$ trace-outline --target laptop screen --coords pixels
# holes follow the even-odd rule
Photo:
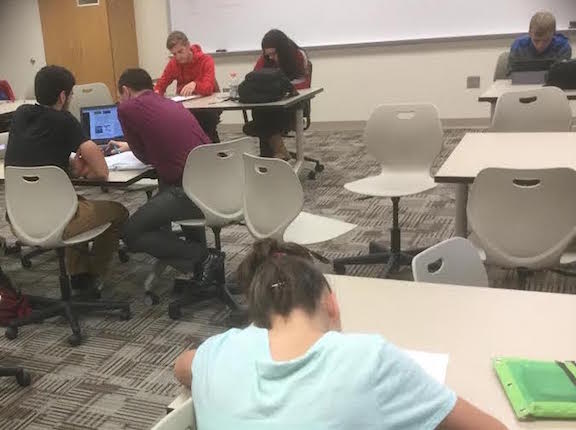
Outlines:
[[[85,133],[90,137],[90,139],[98,143],[107,142],[112,139],[119,139],[123,137],[123,132],[120,124],[118,118],[116,105],[109,105],[105,106],[85,107],[81,108],[81,123]]]

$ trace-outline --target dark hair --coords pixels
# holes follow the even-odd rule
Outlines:
[[[314,266],[311,252],[302,246],[292,243],[281,243],[273,239],[265,239],[256,242],[253,246],[251,251],[238,268],[238,281],[248,297],[249,312],[255,325],[265,328],[270,328],[272,315],[288,316],[293,309],[300,308],[311,314],[316,310],[319,300],[326,289],[330,290],[329,284],[323,274]]]
[[[35,96],[38,103],[47,106],[54,106],[57,102],[59,96],[63,90],[68,98],[70,95],[76,82],[72,73],[67,69],[63,67],[54,65],[48,65],[39,70],[35,77]]]
[[[300,60],[299,52],[301,48],[283,32],[277,29],[272,29],[266,33],[262,40],[262,51],[267,48],[275,48],[278,56],[278,66],[290,80],[300,78],[306,75],[305,65]]]
[[[189,41],[186,35],[181,31],[174,31],[169,34],[169,35],[166,42],[166,47],[169,51],[170,50],[179,43],[189,43]]]
[[[153,83],[152,79],[148,73],[144,69],[138,68],[132,68],[124,71],[120,77],[118,83],[118,87],[120,90],[124,86],[136,91],[149,90],[153,90]]]

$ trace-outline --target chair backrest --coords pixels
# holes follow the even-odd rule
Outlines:
[[[5,192],[6,208],[12,229],[20,241],[27,245],[50,248],[60,245],[63,231],[76,212],[78,204],[77,196],[73,186],[67,174],[59,168],[54,166],[30,167],[11,167],[5,167]]]
[[[504,80],[508,78],[509,64],[509,56],[511,52],[507,51],[500,54],[498,58],[497,63],[495,68],[493,80]]]
[[[204,212],[207,226],[222,226],[242,218],[243,212],[244,164],[242,153],[251,152],[254,145],[252,138],[246,137],[222,143],[202,145],[193,149],[188,156],[183,175],[183,188],[187,195]]]
[[[152,428],[152,430],[196,430],[195,419],[195,413],[193,403],[193,399],[191,397],[181,405],[167,415]]]
[[[469,240],[459,237],[455,237],[437,244],[429,248],[415,256],[412,261],[412,269],[415,282],[421,282],[438,283],[460,285],[481,286],[485,287],[489,286],[487,274],[482,260],[477,249]]]
[[[245,181],[244,196],[244,215],[247,228],[255,238],[260,239],[271,237],[281,240],[286,229],[302,210],[304,195],[300,181],[290,164],[280,159],[258,157],[250,154],[244,154],[244,177]]]
[[[110,105],[114,103],[112,96],[106,84],[102,83],[91,83],[87,84],[74,85],[73,94],[70,105],[69,110],[80,122],[80,110],[82,107]]]
[[[364,134],[364,139],[368,152],[381,163],[384,169],[401,171],[410,170],[429,170],[442,147],[442,141],[443,133],[437,109],[434,105],[426,104],[400,104],[396,105],[380,105],[372,113],[367,123]]]
[[[526,91],[512,91],[504,93],[498,98],[490,130],[494,132],[567,132],[571,131],[572,113],[566,94],[557,87],[544,87]]]
[[[9,83],[5,80],[0,80],[0,100],[8,100],[13,101],[15,100],[15,96],[13,91]]]
[[[559,263],[561,255],[576,235],[576,199],[571,197],[576,187],[576,171],[568,168],[561,168],[534,170],[525,170],[489,168],[480,172],[476,179],[469,199],[468,214],[470,225],[486,255],[486,261],[503,267],[514,268],[540,269],[550,267]]]

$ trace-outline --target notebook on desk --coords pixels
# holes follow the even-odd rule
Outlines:
[[[105,145],[111,140],[124,140],[123,131],[118,119],[117,105],[107,105],[103,106],[81,107],[81,124],[85,133],[91,140],[100,145]]]

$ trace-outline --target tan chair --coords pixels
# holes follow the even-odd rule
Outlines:
[[[495,132],[571,132],[572,111],[565,93],[557,87],[544,87],[538,89],[523,91],[510,91],[501,95],[497,101],[490,131]]]
[[[105,83],[90,83],[86,84],[75,85],[73,89],[73,95],[70,103],[69,110],[79,122],[80,120],[80,111],[82,107],[99,106],[109,105],[114,103],[113,97]]]
[[[468,218],[476,239],[485,256],[486,263],[509,269],[517,269],[520,277],[520,287],[524,288],[527,277],[532,271],[552,269],[576,261],[576,256],[566,253],[566,249],[576,237],[576,199],[571,197],[576,187],[576,171],[566,168],[527,170],[489,168],[481,171],[477,177],[471,190],[468,208]]]

